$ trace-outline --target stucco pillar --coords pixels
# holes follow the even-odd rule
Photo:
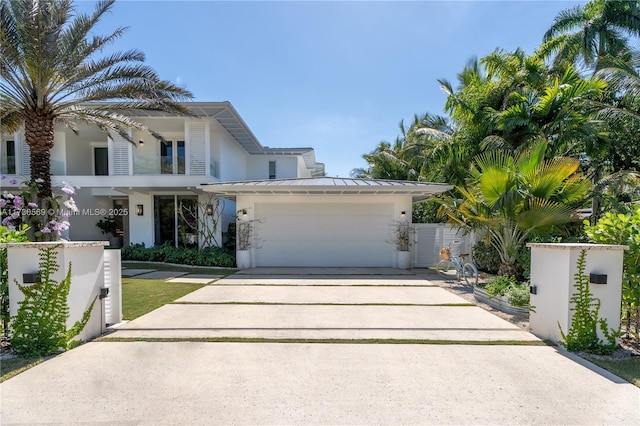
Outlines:
[[[586,250],[586,260],[585,275],[596,274],[595,280],[603,281],[602,276],[606,276],[606,284],[590,283],[590,290],[594,297],[599,299],[601,303],[599,317],[606,320],[609,328],[617,330],[620,326],[622,281],[623,269],[623,253],[628,246],[591,244],[574,244],[530,243],[526,245],[531,248],[531,305],[535,311],[530,313],[530,326],[532,333],[541,338],[557,342],[561,340],[559,325],[566,335],[571,324],[573,313],[570,300],[575,291],[574,285],[578,259],[582,250]]]
[[[68,301],[70,315],[67,321],[67,329],[82,318],[83,314],[89,307],[94,298],[98,296],[93,308],[91,316],[85,328],[76,338],[83,341],[99,335],[104,331],[105,323],[103,301],[99,296],[104,283],[104,246],[109,244],[105,241],[79,242],[42,242],[8,243],[0,245],[2,247],[7,248],[9,283],[10,313],[12,317],[16,315],[19,307],[19,302],[24,301],[24,296],[15,283],[25,284],[23,280],[23,274],[39,273],[39,250],[45,248],[56,247],[58,270],[52,275],[52,279],[57,282],[61,281],[66,276],[71,262],[71,283]]]

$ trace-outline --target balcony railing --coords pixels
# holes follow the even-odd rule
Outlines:
[[[185,157],[180,157],[176,160],[178,161],[176,173],[174,173],[174,162],[172,157],[166,156],[159,156],[157,157],[134,157],[133,170],[134,175],[149,175],[172,174],[179,174],[184,175],[186,171]]]
[[[5,174],[16,174],[16,171],[15,156],[2,156],[4,157],[0,157],[0,173]]]
[[[12,175],[17,174],[26,174],[24,173],[19,173],[16,167],[16,156],[6,156],[4,157],[0,157],[0,173]],[[51,175],[62,176],[66,175],[65,166],[64,161],[50,159],[50,171]]]

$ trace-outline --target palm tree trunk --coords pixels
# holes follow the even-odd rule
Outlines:
[[[39,200],[51,198],[52,194],[50,167],[50,152],[54,144],[54,126],[53,117],[42,113],[35,112],[28,115],[25,120],[25,134],[26,142],[30,149],[31,179],[32,184],[36,183],[39,189],[38,196]]]

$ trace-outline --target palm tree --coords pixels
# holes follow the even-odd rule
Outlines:
[[[626,52],[618,56],[605,58],[602,63],[602,68],[595,74],[609,82],[610,86],[622,101],[620,105],[608,105],[601,111],[603,116],[624,117],[629,118],[633,120],[640,121],[640,51],[635,50]]]
[[[31,150],[31,183],[38,183],[40,200],[47,200],[52,196],[50,172],[50,152],[54,143],[54,127],[59,123],[76,131],[76,122],[92,123],[106,132],[119,135],[134,143],[126,130],[132,128],[148,132],[159,138],[151,129],[125,115],[127,110],[150,110],[189,114],[188,110],[177,102],[193,97],[190,92],[160,79],[151,67],[144,65],[144,54],[136,50],[112,53],[104,57],[96,57],[104,48],[122,35],[126,29],[120,27],[108,36],[90,35],[100,18],[109,11],[115,0],[99,0],[92,15],[76,14],[70,0],[0,0],[0,119],[2,131],[12,132],[24,125],[26,142]]]
[[[546,84],[535,87],[526,86],[513,91],[509,95],[509,104],[502,110],[491,110],[490,120],[495,124],[497,132],[483,140],[484,149],[507,148],[517,152],[528,147],[540,137],[548,141],[547,156],[578,155],[583,152],[591,153],[595,148],[596,137],[600,129],[600,122],[592,116],[601,106],[595,101],[602,96],[606,87],[606,81],[595,77],[584,79],[569,64],[561,75]]]
[[[467,230],[475,230],[488,235],[491,244],[499,253],[502,264],[499,271],[499,275],[516,275],[515,258],[518,247],[522,245],[531,234],[543,232],[554,226],[576,220],[575,208],[581,206],[591,187],[590,182],[581,174],[577,172],[580,163],[577,159],[565,157],[556,157],[545,161],[546,141],[540,139],[536,144],[516,157],[512,153],[502,150],[487,151],[477,156],[471,170],[471,177],[468,181],[466,187],[455,187],[462,197],[449,196],[442,199],[442,206],[451,223]]]
[[[586,65],[596,72],[601,68],[601,61],[607,56],[615,56],[628,49],[628,37],[640,37],[640,2],[636,0],[593,0],[584,5],[564,10],[559,13],[543,38],[543,44],[540,50],[540,55],[548,57],[556,52],[554,63],[558,64],[564,62],[575,63],[578,59],[582,59]]]

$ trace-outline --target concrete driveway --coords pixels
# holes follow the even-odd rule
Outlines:
[[[622,424],[640,424],[640,389],[609,375],[600,374],[570,359],[519,328],[412,274],[396,275],[393,271],[331,270],[268,270],[255,274],[237,274],[203,288],[123,326],[105,340],[87,344],[48,361],[0,385],[2,424],[62,423],[155,424]]]

